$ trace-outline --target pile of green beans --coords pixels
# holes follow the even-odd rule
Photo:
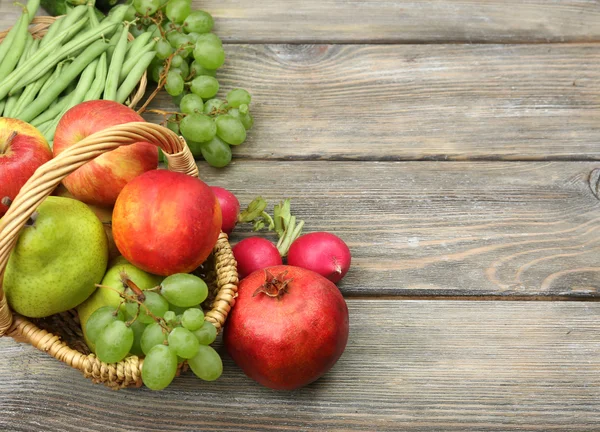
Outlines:
[[[129,23],[123,22],[128,5],[114,7],[108,16],[100,22],[95,12],[93,2],[74,7],[65,15],[54,22],[42,39],[33,39],[27,29],[40,4],[40,0],[29,0],[22,14],[0,45],[0,115],[19,119],[30,123],[39,129],[51,145],[58,123],[67,110],[84,101],[103,99],[126,103],[156,54],[155,48],[156,40],[151,37],[151,33],[143,33],[129,42]]]

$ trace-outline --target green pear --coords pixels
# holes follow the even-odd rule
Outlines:
[[[80,322],[86,343],[91,350],[95,352],[95,345],[88,340],[85,329],[87,321],[93,312],[103,306],[110,306],[119,307],[121,300],[120,294],[124,290],[121,278],[122,273],[126,274],[137,286],[143,290],[158,286],[162,282],[163,277],[154,275],[146,272],[129,263],[124,257],[120,256],[111,261],[109,268],[101,282],[102,286],[110,287],[114,289],[100,287],[83,303],[77,307]],[[125,314],[124,306],[122,309]]]
[[[14,311],[24,316],[37,318],[44,317],[71,309],[85,301],[95,291],[95,284],[101,281],[107,266],[108,256],[108,247],[106,235],[102,224],[96,215],[82,202],[68,198],[50,196],[44,200],[37,210],[37,216],[31,225],[26,225],[21,232],[7,264],[3,285],[8,303]]]

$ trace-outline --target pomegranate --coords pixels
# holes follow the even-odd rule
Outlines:
[[[254,272],[241,281],[235,306],[230,313],[224,332],[224,344],[228,353],[247,376],[267,387],[280,390],[293,390],[306,385],[316,380],[332,368],[344,351],[348,339],[349,319],[347,306],[339,290],[331,281],[312,271],[293,266],[281,265]]]

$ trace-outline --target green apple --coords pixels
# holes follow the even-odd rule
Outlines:
[[[107,238],[102,224],[96,215],[84,204],[74,199],[50,196],[37,208],[37,216],[31,225],[26,225],[21,232],[7,264],[3,285],[8,303],[14,311],[24,316],[37,318],[44,317],[71,309],[85,301],[95,291],[95,284],[101,281],[107,266],[108,256]]]
[[[101,285],[113,288],[114,290],[100,287],[83,303],[77,307],[77,310],[86,343],[93,352],[96,348],[87,338],[85,328],[88,319],[94,311],[104,306],[113,306],[117,308],[121,302],[121,298],[119,294],[123,292],[123,283],[121,278],[123,273],[139,287],[143,290],[158,286],[162,281],[163,277],[154,275],[146,272],[129,263],[124,257],[120,256],[110,262],[109,268],[102,280]],[[125,310],[123,306],[123,314]]]

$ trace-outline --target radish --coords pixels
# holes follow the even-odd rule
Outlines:
[[[220,204],[222,216],[222,231],[228,234],[232,232],[238,220],[238,216],[240,212],[240,203],[233,193],[223,188],[215,186],[211,186],[212,189]]]
[[[289,265],[301,267],[318,273],[335,283],[339,282],[346,274],[349,269],[351,261],[351,256],[350,251],[345,242],[335,235],[327,232],[315,232],[301,236],[293,242],[288,252],[287,261]]]
[[[239,278],[242,279],[256,270],[264,269],[265,268],[282,264],[282,259],[276,246],[268,240],[258,237],[249,237],[236,244],[232,249],[235,258],[237,262],[237,267]]]

